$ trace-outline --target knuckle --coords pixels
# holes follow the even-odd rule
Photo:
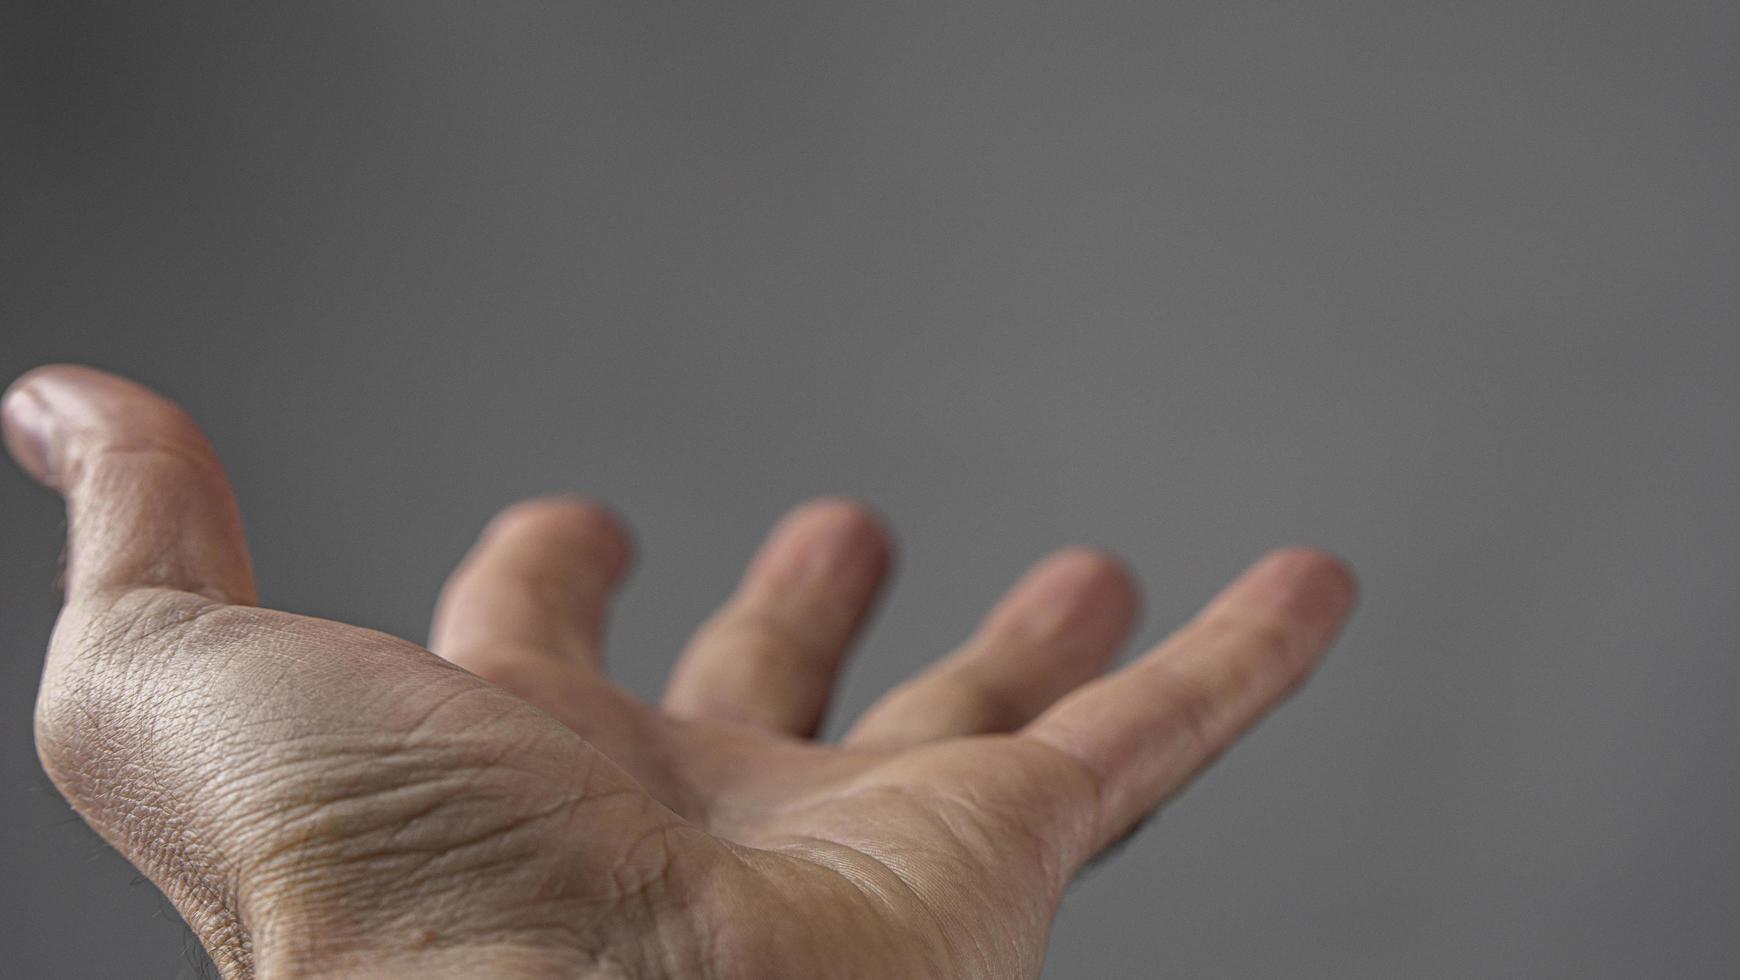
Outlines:
[[[752,674],[779,674],[829,666],[821,655],[828,647],[828,639],[823,630],[804,617],[785,615],[757,605],[739,609],[717,621],[709,631],[708,645],[726,649]]]
[[[179,902],[215,923],[223,919],[220,898],[212,891],[216,867],[189,838],[210,785],[209,744],[199,737],[219,693],[192,681],[203,675],[170,665],[176,655],[211,641],[212,633],[236,629],[222,606],[190,594],[150,591],[69,606],[56,630],[33,719],[36,750],[46,773],[79,814]]]
[[[1237,651],[1255,665],[1291,665],[1302,658],[1301,645],[1291,624],[1278,617],[1224,613],[1203,621],[1199,627],[1200,637],[1206,644]]]
[[[1263,618],[1244,625],[1245,642],[1265,661],[1278,661],[1286,663],[1297,659],[1297,649],[1299,645],[1295,640],[1293,632],[1285,624],[1272,619]]]
[[[69,454],[82,476],[100,478],[119,467],[126,472],[131,464],[143,461],[168,466],[183,466],[201,470],[222,470],[216,451],[194,419],[178,406],[152,399],[147,403],[131,407],[124,426],[118,430],[94,429],[74,434],[81,451]]]
[[[1206,758],[1211,757],[1219,751],[1219,718],[1222,713],[1220,702],[1213,691],[1202,684],[1186,677],[1178,677],[1170,686],[1169,714],[1177,730],[1196,755]]]
[[[137,590],[68,607],[55,631],[32,722],[38,754],[49,775],[72,797],[75,792],[103,795],[124,794],[142,770],[142,760],[165,761],[167,774],[177,770],[179,763],[169,758],[172,736],[198,730],[221,694],[221,680],[190,666],[201,652],[225,648],[247,629],[239,610],[192,594],[161,590]]]

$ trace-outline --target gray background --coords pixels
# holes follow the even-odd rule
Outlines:
[[[1056,931],[1049,977],[1731,977],[1740,975],[1740,632],[1734,609],[1740,574],[1740,4],[1724,3],[813,2],[114,4],[7,1],[1,11],[0,375],[50,360],[88,361],[159,385],[201,417],[234,471],[268,603],[421,637],[437,586],[489,512],[520,495],[570,487],[614,503],[637,528],[643,555],[614,629],[621,676],[649,692],[777,513],[814,492],[851,492],[886,512],[902,539],[900,578],[842,694],[846,714],[957,639],[1023,565],[1059,544],[1085,540],[1128,555],[1151,594],[1141,644],[1157,639],[1267,545],[1308,540],[1347,554],[1364,580],[1363,608],[1323,674],[1118,857],[1077,884]],[[28,728],[61,532],[57,503],[9,468],[0,473],[0,757],[5,973],[18,976],[181,976],[198,958],[172,910],[72,817],[35,765]]]

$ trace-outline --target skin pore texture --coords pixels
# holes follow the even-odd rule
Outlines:
[[[29,474],[67,500],[66,602],[50,641],[35,723],[44,768],[80,815],[171,898],[226,976],[982,978],[1038,977],[1058,903],[1074,874],[1178,790],[1309,673],[1351,611],[1355,585],[1341,561],[1298,547],[1265,555],[1170,638],[1116,671],[1107,670],[1137,618],[1137,589],[1118,560],[1084,547],[1059,550],[1032,567],[955,650],[879,700],[838,744],[814,741],[838,668],[891,563],[888,535],[864,506],[830,497],[799,505],[772,530],[727,602],[694,633],[659,704],[644,702],[607,679],[603,643],[606,609],[631,560],[630,537],[609,510],[577,497],[550,497],[513,505],[493,520],[443,589],[428,649],[379,632],[260,607],[235,499],[212,447],[184,411],[145,388],[93,369],[56,365],[20,377],[3,401],[5,444]]]

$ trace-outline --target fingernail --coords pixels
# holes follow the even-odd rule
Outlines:
[[[6,395],[4,405],[0,406],[6,446],[20,466],[38,481],[52,487],[56,485],[57,463],[54,450],[57,443],[58,418],[39,392],[29,385],[14,389]]]

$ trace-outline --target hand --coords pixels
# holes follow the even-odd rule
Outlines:
[[[1351,608],[1353,583],[1339,561],[1311,550],[1281,550],[1261,559],[1184,628],[1128,668],[1099,677],[1131,627],[1138,599],[1115,561],[1081,548],[1050,556],[1018,583],[959,649],[881,699],[837,746],[812,741],[841,658],[883,578],[889,545],[873,516],[847,501],[821,500],[797,508],[771,533],[730,600],[700,628],[675,669],[662,705],[651,706],[610,683],[603,671],[604,610],[629,561],[629,539],[605,510],[574,498],[524,502],[498,516],[444,589],[429,650],[375,631],[259,608],[235,501],[211,447],[183,411],[141,387],[87,368],[50,367],[20,378],[4,399],[5,441],[25,470],[65,496],[70,516],[66,600],[50,646],[35,722],[42,763],[78,812],[171,898],[227,975],[998,978],[1037,976],[1060,895],[1081,865],[1132,828],[1306,676]]]

